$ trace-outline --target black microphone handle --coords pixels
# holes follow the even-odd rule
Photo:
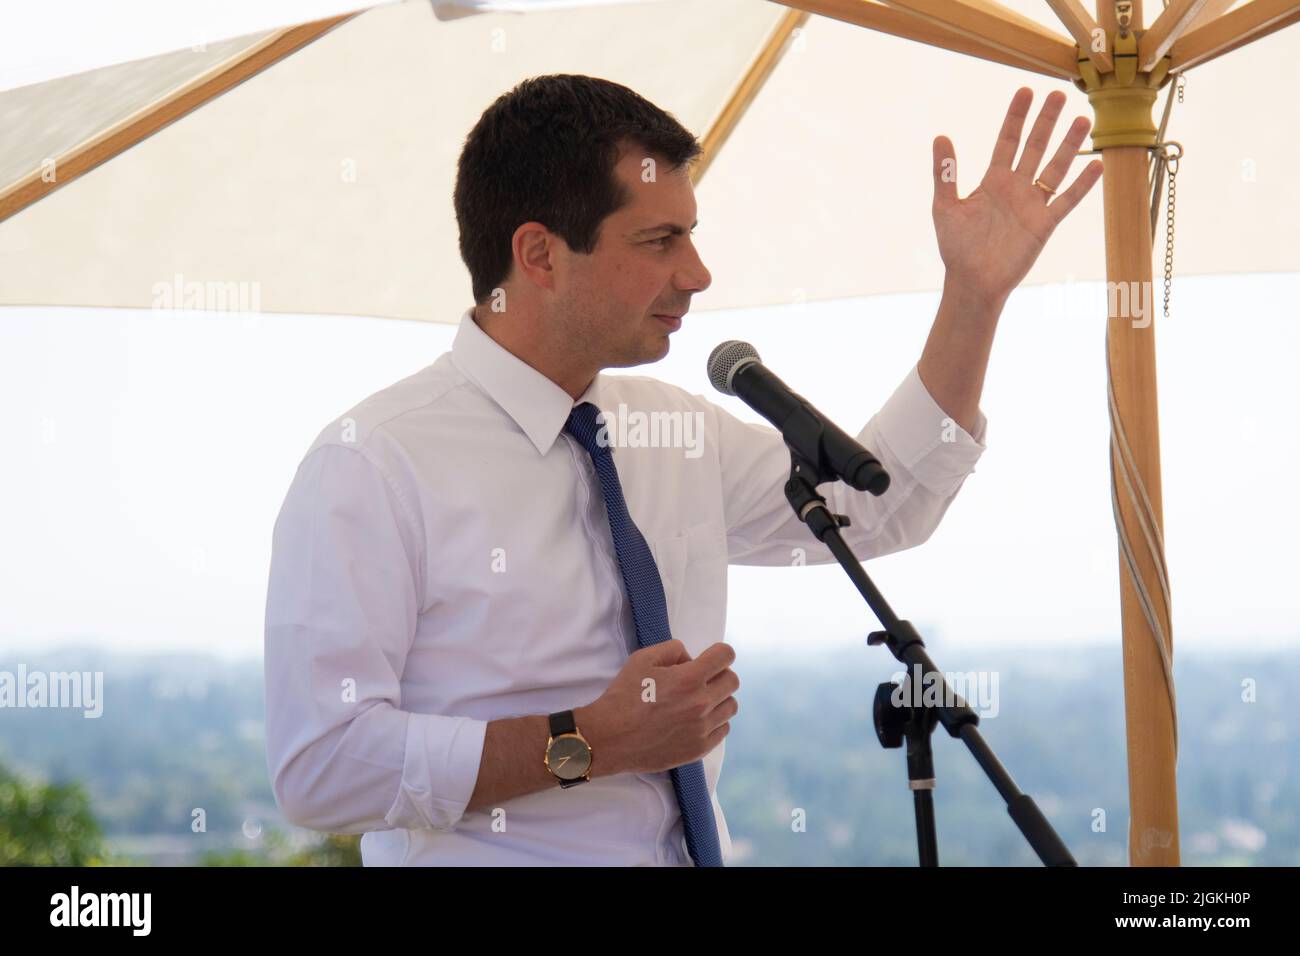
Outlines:
[[[808,403],[790,389],[781,379],[759,362],[753,361],[745,364],[733,373],[731,383],[732,391],[780,431],[784,433],[791,417],[800,411]],[[816,461],[816,452],[811,457]]]
[[[849,436],[831,422],[823,420],[825,435],[823,440],[827,450],[827,457],[844,477],[844,481],[855,489],[864,490],[875,496],[883,494],[889,487],[890,477],[873,454],[862,446],[856,439]]]
[[[787,443],[793,450],[828,474],[826,480],[841,479],[854,488],[880,496],[889,486],[889,477],[875,457],[823,415],[760,362],[748,362],[732,374],[731,389],[782,433]]]

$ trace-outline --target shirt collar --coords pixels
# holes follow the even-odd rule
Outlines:
[[[603,385],[603,375],[599,372],[577,402],[561,387],[496,342],[475,321],[471,307],[462,316],[452,347],[452,358],[457,366],[513,419],[543,456],[547,453],[562,430],[573,407],[583,402],[591,402],[599,407],[598,394]]]

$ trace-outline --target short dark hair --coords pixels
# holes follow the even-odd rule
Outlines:
[[[555,74],[528,78],[490,104],[469,134],[459,157],[454,199],[461,255],[470,273],[475,304],[481,304],[508,278],[513,260],[511,241],[515,231],[523,222],[538,221],[562,238],[572,250],[589,255],[595,248],[601,222],[630,200],[612,172],[624,149],[633,144],[666,161],[670,172],[693,162],[703,152],[699,141],[672,116],[624,85],[585,75]]]

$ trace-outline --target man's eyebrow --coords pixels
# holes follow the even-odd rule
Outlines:
[[[661,224],[636,231],[632,235],[633,238],[645,236],[655,232],[666,231],[673,235],[680,235],[687,231],[686,228],[674,223],[661,223]],[[691,225],[690,229],[694,229],[698,224],[698,220]]]

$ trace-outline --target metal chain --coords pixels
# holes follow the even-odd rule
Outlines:
[[[1175,230],[1176,188],[1176,176],[1180,159],[1182,155],[1181,144],[1171,142],[1163,144],[1164,162],[1168,175],[1168,189],[1164,267],[1164,292],[1163,313],[1164,319],[1168,321],[1172,285]],[[1176,148],[1177,152],[1171,155],[1171,151]]]
[[[1168,187],[1164,276],[1163,316],[1168,321],[1172,288],[1176,201],[1176,176],[1183,151],[1181,144],[1174,141],[1163,141],[1175,94],[1178,103],[1183,104],[1186,75],[1181,72],[1176,75],[1173,88],[1166,100],[1165,110],[1157,135],[1157,143],[1153,149],[1149,171],[1151,194],[1150,227],[1154,239],[1158,214],[1158,197],[1162,175],[1168,173]],[[1132,4],[1123,0],[1115,0],[1115,12],[1117,24],[1121,33],[1126,33],[1131,22]],[[1171,0],[1163,0],[1163,7],[1168,8]]]
[[[1164,271],[1164,292],[1163,317],[1168,321],[1172,282],[1176,195],[1176,176],[1179,160],[1182,155],[1181,144],[1163,144],[1163,161],[1168,173],[1168,191],[1166,229],[1166,241]],[[1180,72],[1175,79],[1176,98],[1178,103],[1183,104],[1186,81],[1185,73]],[[1170,145],[1178,147],[1178,152],[1171,158],[1169,154]],[[1162,137],[1169,114],[1167,109],[1160,133]]]

